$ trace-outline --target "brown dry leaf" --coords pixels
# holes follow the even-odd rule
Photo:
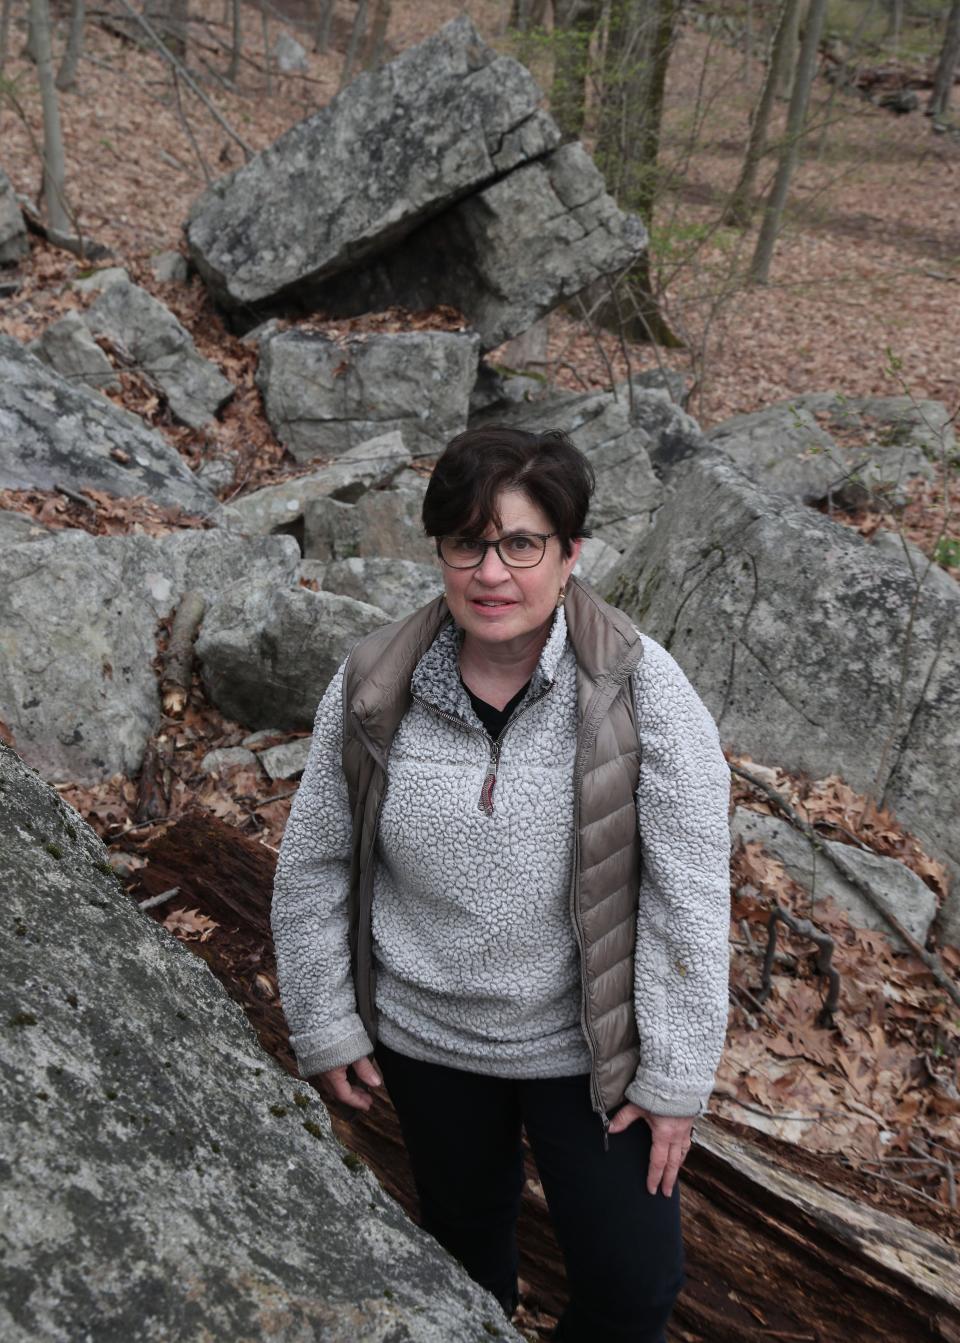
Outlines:
[[[220,925],[197,909],[191,910],[173,910],[163,921],[163,927],[182,940],[198,940],[205,943]]]

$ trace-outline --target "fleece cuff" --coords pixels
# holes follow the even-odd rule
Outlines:
[[[337,1036],[328,1030],[321,1034],[290,1036],[291,1045],[295,1052],[300,1073],[304,1078],[351,1064],[373,1052],[373,1046],[358,1016],[339,1025],[347,1027]]]

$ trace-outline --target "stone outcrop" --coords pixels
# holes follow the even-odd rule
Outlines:
[[[107,337],[137,371],[143,374],[165,397],[174,416],[191,427],[199,428],[206,424],[233,395],[235,389],[214,364],[199,354],[190,335],[170,310],[139,286],[119,279],[105,287],[99,298],[83,313],[83,320],[93,334]]]
[[[483,42],[470,20],[463,15],[377,71],[363,73],[321,109],[283,134],[274,144],[208,190],[192,208],[186,230],[192,260],[220,305],[252,314],[258,307],[309,306],[319,282],[398,242],[419,224],[464,196],[560,144],[558,128],[539,107],[541,94],[528,71],[512,58],[500,56]]]
[[[29,249],[25,223],[12,183],[0,167],[0,265],[15,263],[28,254]]]
[[[6,924],[0,943],[0,1196],[5,1210],[0,1298],[0,1335],[10,1343],[76,1339],[322,1339],[327,1343],[487,1343],[491,1336],[520,1341],[496,1303],[387,1196],[363,1162],[339,1145],[320,1097],[263,1051],[246,1017],[201,960],[136,908],[111,871],[108,851],[81,817],[0,741],[0,876]]]
[[[606,192],[602,176],[579,143],[570,143],[539,161],[518,169],[454,206],[368,267],[360,267],[322,287],[316,300],[327,313],[349,315],[398,303],[414,311],[445,302],[463,313],[487,350],[527,330],[542,316],[599,278],[630,266],[643,252],[649,239],[638,217],[622,213]]]
[[[627,554],[604,592],[670,651],[690,676],[717,722],[723,743],[762,762],[809,771],[815,778],[838,772],[857,791],[871,792],[877,780],[877,803],[888,807],[950,870],[954,884],[938,928],[945,940],[960,944],[960,774],[960,590],[949,580],[923,583],[918,595],[913,571],[904,559],[817,512],[759,487],[727,461],[708,458],[688,464],[677,487],[661,508],[651,531]]]
[[[112,405],[101,394],[70,384],[9,337],[0,334],[0,488],[50,489],[62,483],[77,491],[89,486],[126,497],[143,494],[163,505],[178,505],[194,513],[207,514],[217,499],[199,484],[179,454],[162,436],[150,430],[139,418]]]
[[[801,502],[815,503],[825,499],[842,508],[860,508],[873,496],[881,496],[887,504],[905,505],[908,497],[904,484],[912,475],[933,479],[932,458],[951,451],[955,442],[948,409],[939,402],[915,402],[906,397],[853,398],[818,393],[802,395],[715,425],[707,437],[742,471],[761,486]]]
[[[207,696],[224,714],[254,728],[267,727],[287,729],[312,728],[317,705],[339,665],[359,639],[389,621],[390,617],[374,606],[329,592],[315,592],[301,587],[280,589],[269,581],[243,581],[208,606],[195,647]],[[272,538],[272,544],[294,544],[290,538]]]
[[[245,538],[223,531],[182,530],[160,538],[142,535],[94,536],[76,529],[0,548],[0,715],[12,729],[19,753],[48,780],[94,784],[118,772],[134,777],[139,771],[146,742],[160,725],[161,707],[155,663],[158,622],[173,611],[186,589],[198,590],[212,603],[224,590],[257,588],[273,594],[293,583],[301,553],[291,537]]]
[[[757,841],[783,865],[789,877],[814,894],[817,901],[828,897],[849,914],[854,925],[884,932],[896,950],[912,953],[900,936],[861,891],[828,861],[813,851],[807,838],[785,819],[737,807],[731,821],[732,840]],[[819,840],[828,855],[835,851],[876,894],[877,898],[920,944],[924,946],[937,909],[936,895],[911,869],[895,859],[820,836]],[[807,908],[807,917],[815,917],[815,912]]]
[[[405,446],[414,454],[440,454],[448,439],[466,427],[470,394],[476,375],[480,347],[475,334],[440,331],[366,334],[339,342],[318,333],[295,329],[267,334],[261,342],[257,381],[263,395],[266,416],[279,439],[299,462],[321,455],[334,457],[370,438],[392,430],[401,430]]]

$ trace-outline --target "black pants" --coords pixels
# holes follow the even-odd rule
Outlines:
[[[652,1135],[646,1121],[638,1118],[624,1133],[609,1135],[609,1150],[603,1148],[601,1121],[591,1106],[587,1075],[531,1080],[503,1079],[413,1060],[379,1043],[374,1053],[399,1119],[419,1195],[422,1224],[510,1314],[517,1301],[517,1253],[515,1227],[524,1180],[520,1126],[526,1129],[566,1268],[570,1301],[554,1337],[567,1343],[664,1343],[666,1322],[685,1280],[678,1179],[669,1198],[645,1190]]]

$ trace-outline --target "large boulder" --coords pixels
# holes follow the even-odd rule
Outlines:
[[[596,536],[617,550],[623,550],[644,533],[664,498],[664,487],[658,473],[660,465],[700,451],[704,445],[697,424],[661,390],[634,389],[632,409],[629,389],[623,384],[611,392],[580,393],[553,391],[534,401],[494,403],[470,418],[471,427],[499,425],[537,432],[560,429],[567,433],[575,445],[589,458],[597,476],[589,520]]]
[[[15,263],[27,254],[29,250],[24,219],[13,186],[1,167],[0,169],[0,265]]]
[[[107,337],[165,397],[174,416],[189,427],[199,428],[206,424],[233,395],[235,389],[215,365],[199,354],[190,335],[168,308],[139,286],[120,280],[105,287],[101,295],[83,315],[84,322],[93,334]]]
[[[952,892],[940,916],[943,938],[960,944],[960,772],[960,588],[948,580],[918,584],[907,561],[814,510],[764,490],[728,462],[708,457],[688,464],[649,532],[626,556],[604,592],[677,658],[713,714],[725,743],[757,760],[821,777],[838,772],[858,791],[871,792],[953,872]]]
[[[0,878],[6,930],[0,941],[0,1200],[4,1208],[0,1333],[7,1343],[61,1343],[65,1340],[322,1339],[327,1343],[487,1343],[491,1336],[520,1341],[494,1300],[388,1197],[365,1165],[341,1148],[317,1092],[293,1078],[263,1051],[240,1006],[232,1002],[204,963],[138,910],[112,875],[108,851],[81,817],[0,741]]]
[[[258,308],[311,307],[318,283],[397,242],[427,218],[499,176],[559,145],[560,135],[555,123],[540,109],[541,94],[528,71],[512,58],[501,56],[483,42],[469,18],[463,15],[379,70],[363,73],[324,107],[283,134],[274,144],[205,192],[191,210],[186,232],[192,260],[219,304],[249,314]]]
[[[133,777],[139,770],[147,740],[159,728],[161,708],[155,664],[158,621],[172,614],[185,590],[197,590],[210,602],[226,590],[261,586],[269,590],[287,588],[294,580],[301,552],[290,537],[247,538],[219,530],[182,530],[160,538],[142,535],[94,536],[79,530],[52,532],[48,536],[0,547],[0,716],[12,728],[18,750],[47,780],[93,784],[120,772]]]
[[[802,502],[814,503],[825,499],[839,507],[860,507],[876,495],[888,503],[903,505],[908,499],[903,485],[913,475],[933,480],[932,458],[936,444],[952,450],[952,430],[948,409],[938,402],[913,402],[908,398],[848,398],[829,393],[806,394],[724,421],[710,430],[708,440],[726,453],[736,466],[761,486]]]
[[[387,613],[363,602],[326,591],[317,592],[301,587],[278,589],[268,582],[242,582],[208,606],[196,645],[206,694],[223,713],[254,728],[300,729],[312,727],[318,703],[341,662],[359,639],[391,620]]]
[[[449,209],[384,256],[326,284],[316,298],[326,313],[347,315],[397,304],[412,309],[430,308],[437,303],[449,304],[463,313],[488,350],[525,331],[550,310],[601,277],[630,266],[643,252],[649,239],[639,218],[621,212],[605,189],[603,178],[580,143],[569,143],[539,161],[520,168]]]
[[[216,498],[199,483],[172,445],[133,415],[114,406],[102,396],[86,388],[71,385],[9,337],[0,334],[0,488],[50,489],[62,484],[76,490],[91,487],[126,497],[143,494],[163,505],[178,505],[194,513],[207,514],[216,504]]]
[[[477,371],[480,344],[473,333],[434,331],[365,334],[339,342],[320,333],[294,329],[267,334],[261,342],[257,381],[263,395],[266,415],[277,436],[299,462],[318,456],[336,456],[372,437],[393,430],[401,430],[406,447],[415,455],[439,455],[448,439],[466,427],[470,395]]]

